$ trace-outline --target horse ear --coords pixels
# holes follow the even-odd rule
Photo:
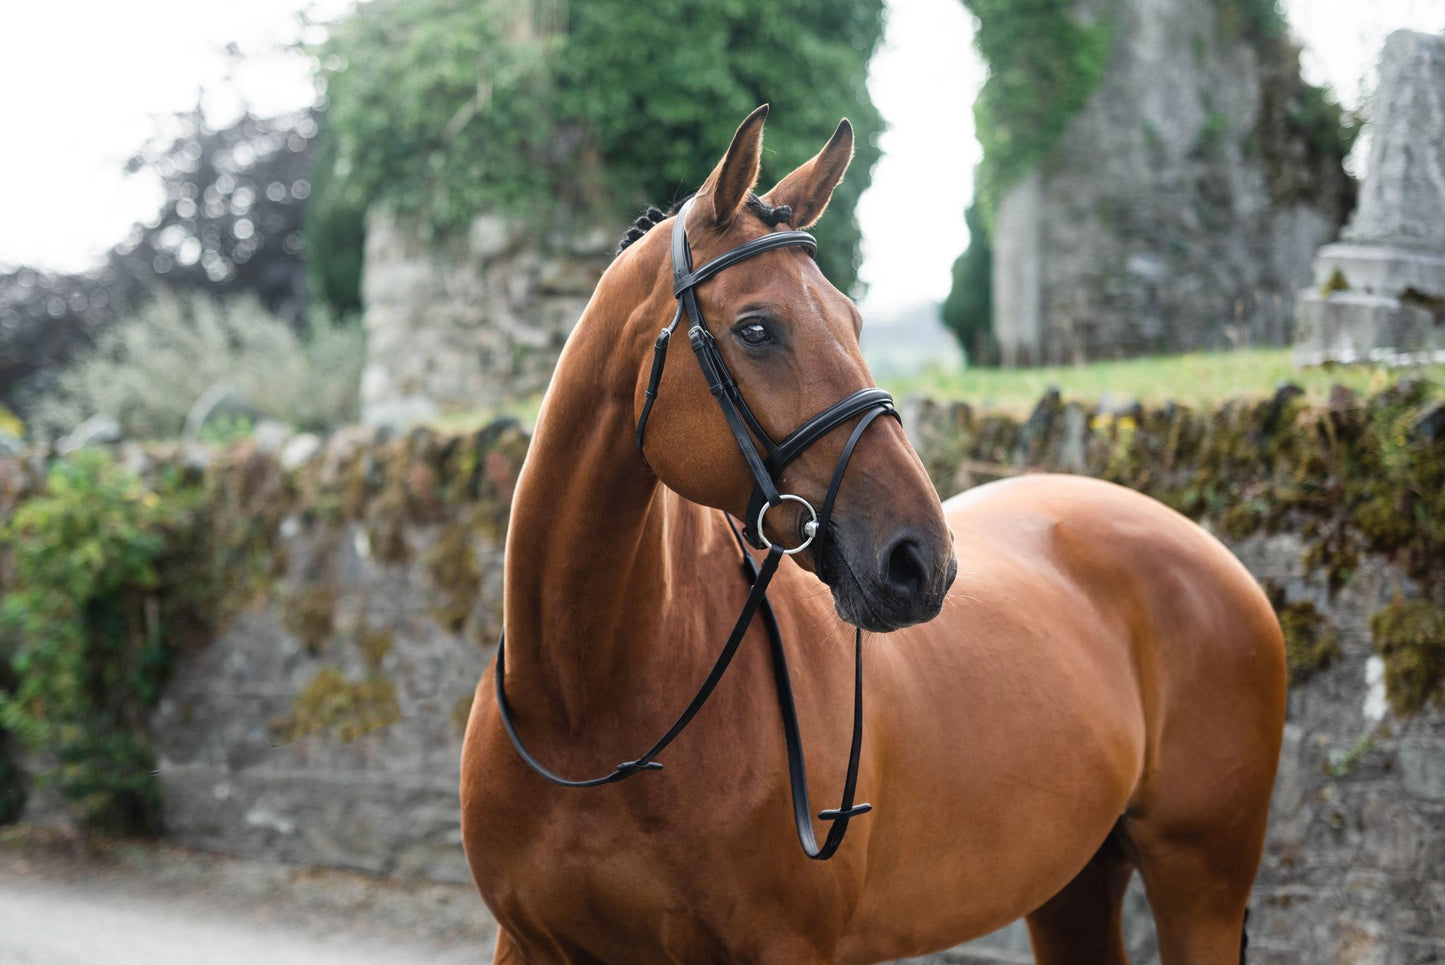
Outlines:
[[[807,228],[816,223],[826,208],[836,187],[841,181],[853,156],[854,136],[850,122],[844,117],[828,142],[817,155],[784,178],[762,200],[775,207],[786,205],[793,209],[793,227]]]
[[[739,126],[727,152],[704,184],[698,194],[710,196],[714,224],[721,226],[732,220],[758,177],[764,121],[769,113],[769,104],[763,104],[754,110]]]

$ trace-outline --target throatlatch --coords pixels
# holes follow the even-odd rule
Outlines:
[[[671,250],[677,310],[655,342],[653,360],[636,433],[637,447],[643,451],[646,425],[658,393],[670,339],[685,313],[690,323],[689,338],[693,352],[755,482],[741,533],[728,517],[742,555],[743,572],[753,585],[724,647],[694,697],[667,732],[638,758],[621,763],[604,776],[583,780],[567,780],[544,767],[526,749],[516,729],[504,692],[504,637],[499,643],[494,673],[497,705],[506,732],[523,761],[545,779],[565,787],[593,787],[618,782],[643,771],[663,769],[655,758],[683,731],[707,700],[729,666],[755,615],[760,611],[768,635],[789,766],[795,821],[800,844],[811,859],[830,859],[843,840],[849,820],[872,809],[868,803],[853,804],[862,742],[862,630],[855,627],[855,675],[852,741],[840,807],[818,813],[818,819],[833,822],[822,846],[817,844],[812,825],[803,750],[784,648],[766,591],[783,555],[796,554],[817,541],[814,555],[819,555],[842,479],[854,449],[866,428],[881,415],[899,416],[890,393],[875,387],[862,388],[811,417],[779,443],[774,443],[753,414],[705,324],[693,289],[725,268],[767,251],[795,245],[816,253],[816,240],[806,231],[773,232],[736,247],[694,270],[684,224],[694,200],[690,198],[677,214],[671,232]],[[786,467],[832,430],[861,415],[842,450],[821,509],[815,509],[804,497],[780,492],[777,481]],[[762,531],[766,511],[785,502],[800,503],[809,517],[802,527],[804,541],[790,549],[769,541]],[[743,545],[743,540],[767,554],[760,566]]]

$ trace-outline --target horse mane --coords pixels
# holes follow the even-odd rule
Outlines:
[[[673,204],[666,212],[654,206],[650,206],[629,227],[619,243],[614,256],[618,255],[633,243],[641,238],[654,226],[679,212],[682,205],[693,195],[687,195]],[[773,206],[764,201],[751,190],[743,205],[766,225],[771,227],[790,222],[793,214],[791,207],[787,205]]]

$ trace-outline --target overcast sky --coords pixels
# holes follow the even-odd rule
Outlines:
[[[152,117],[192,107],[202,88],[213,122],[235,117],[243,94],[260,113],[277,112],[307,104],[312,92],[304,61],[266,53],[298,36],[297,14],[306,0],[48,0],[8,5],[0,38],[0,99],[4,105],[6,133],[0,155],[0,262],[78,271],[90,266],[136,222],[150,217],[159,206],[159,187],[144,176],[123,176],[122,162],[154,130]],[[984,74],[971,45],[971,22],[958,0],[890,0],[888,33],[870,74],[870,91],[891,127],[883,137],[884,156],[859,207],[864,234],[863,279],[871,285],[867,307],[894,307],[946,296],[951,263],[966,243],[961,214],[972,191],[968,176],[980,153],[972,131],[971,101]],[[1371,65],[1386,32],[1399,27],[1445,32],[1445,0],[1283,0],[1295,30],[1305,43],[1307,78],[1332,85],[1347,105],[1355,105],[1369,85]],[[345,8],[348,0],[326,0],[310,6],[323,16]],[[223,51],[230,41],[249,55],[238,70]],[[777,104],[774,120],[786,124],[786,105]]]

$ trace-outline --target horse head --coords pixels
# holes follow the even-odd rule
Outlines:
[[[864,629],[886,632],[934,618],[956,573],[951,536],[937,495],[896,418],[873,418],[865,432],[849,432],[871,416],[865,410],[834,423],[772,474],[777,490],[801,498],[760,506],[758,474],[740,454],[750,440],[763,453],[835,404],[874,386],[858,345],[862,319],[854,303],[826,279],[806,249],[812,241],[798,232],[817,223],[852,158],[853,130],[845,119],[821,151],[760,197],[755,194],[766,105],[754,111],[740,126],[728,150],[691,202],[678,213],[689,271],[778,232],[793,232],[791,242],[750,252],[689,288],[699,314],[690,318],[679,303],[676,316],[693,326],[693,340],[705,339],[723,374],[709,382],[699,364],[683,359],[638,368],[633,399],[644,459],[660,481],[690,500],[722,509],[758,527],[760,539],[792,547],[808,541],[814,507],[824,507],[821,533],[795,559],[830,587],[838,616]],[[634,330],[626,345],[652,340],[675,292],[678,228],[654,232],[624,254],[639,272],[652,274],[653,294],[628,319]],[[726,390],[733,403],[721,399],[718,378],[735,386]],[[887,395],[871,406],[893,414]],[[649,405],[650,384],[659,402]],[[667,352],[665,336],[656,355]]]

